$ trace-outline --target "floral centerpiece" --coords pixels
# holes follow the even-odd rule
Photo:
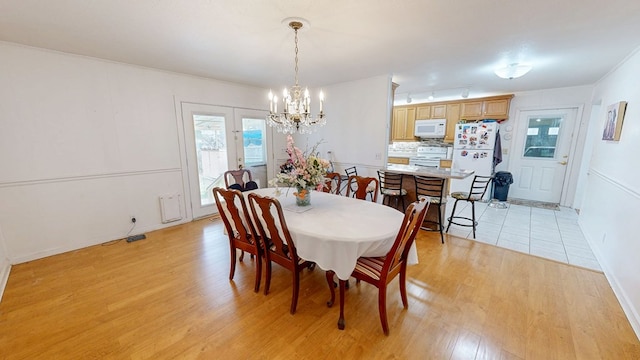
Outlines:
[[[278,184],[284,184],[290,187],[296,187],[297,192],[295,194],[297,204],[302,206],[310,204],[309,191],[313,189],[322,190],[325,182],[325,177],[330,165],[328,161],[317,156],[317,150],[318,142],[310,151],[302,152],[298,147],[294,146],[294,141],[290,134],[287,137],[287,153],[289,157],[285,163],[280,166],[281,171],[275,178],[270,181],[270,185],[277,187]]]

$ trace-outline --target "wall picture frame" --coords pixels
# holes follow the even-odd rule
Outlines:
[[[627,103],[626,101],[622,101],[612,104],[607,107],[605,123],[603,131],[603,135],[602,139],[606,141],[619,141],[621,134]]]

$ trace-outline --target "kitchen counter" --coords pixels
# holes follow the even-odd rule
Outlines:
[[[410,165],[390,164],[381,170],[397,173],[408,175],[417,175],[435,177],[449,179],[464,179],[474,174],[474,170],[454,170],[450,168],[433,168],[419,167]]]

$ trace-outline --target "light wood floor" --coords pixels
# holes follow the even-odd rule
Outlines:
[[[396,279],[389,290],[388,301],[390,336],[383,336],[378,316],[376,288],[363,283],[348,290],[346,310],[347,330],[337,330],[338,307],[326,308],[328,294],[323,270],[303,271],[297,314],[289,315],[291,292],[290,273],[276,266],[270,294],[253,293],[254,262],[247,259],[237,267],[235,281],[228,281],[229,260],[228,243],[220,221],[207,219],[147,234],[147,239],[131,243],[125,241],[93,247],[14,266],[0,306],[0,359],[154,359],[177,358],[227,359],[231,358],[288,359],[352,359],[640,359],[640,344],[603,274],[463,239],[449,237],[443,246],[434,232],[421,234],[417,240],[420,264],[410,267],[408,277],[409,310],[402,310]]]

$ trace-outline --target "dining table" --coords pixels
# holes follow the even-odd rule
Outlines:
[[[286,223],[300,258],[313,262],[320,268],[326,272],[332,298],[326,303],[330,308],[334,303],[333,273],[338,278],[340,286],[340,315],[337,326],[343,330],[345,326],[344,313],[344,300],[345,284],[354,270],[359,257],[373,257],[386,255],[393,245],[403,220],[405,214],[393,208],[369,201],[317,191],[311,191],[311,203],[307,206],[297,206],[295,199],[295,188],[262,188],[243,193],[254,193],[275,198],[280,202]],[[416,246],[414,242],[408,252],[407,263],[410,265],[418,263]]]

